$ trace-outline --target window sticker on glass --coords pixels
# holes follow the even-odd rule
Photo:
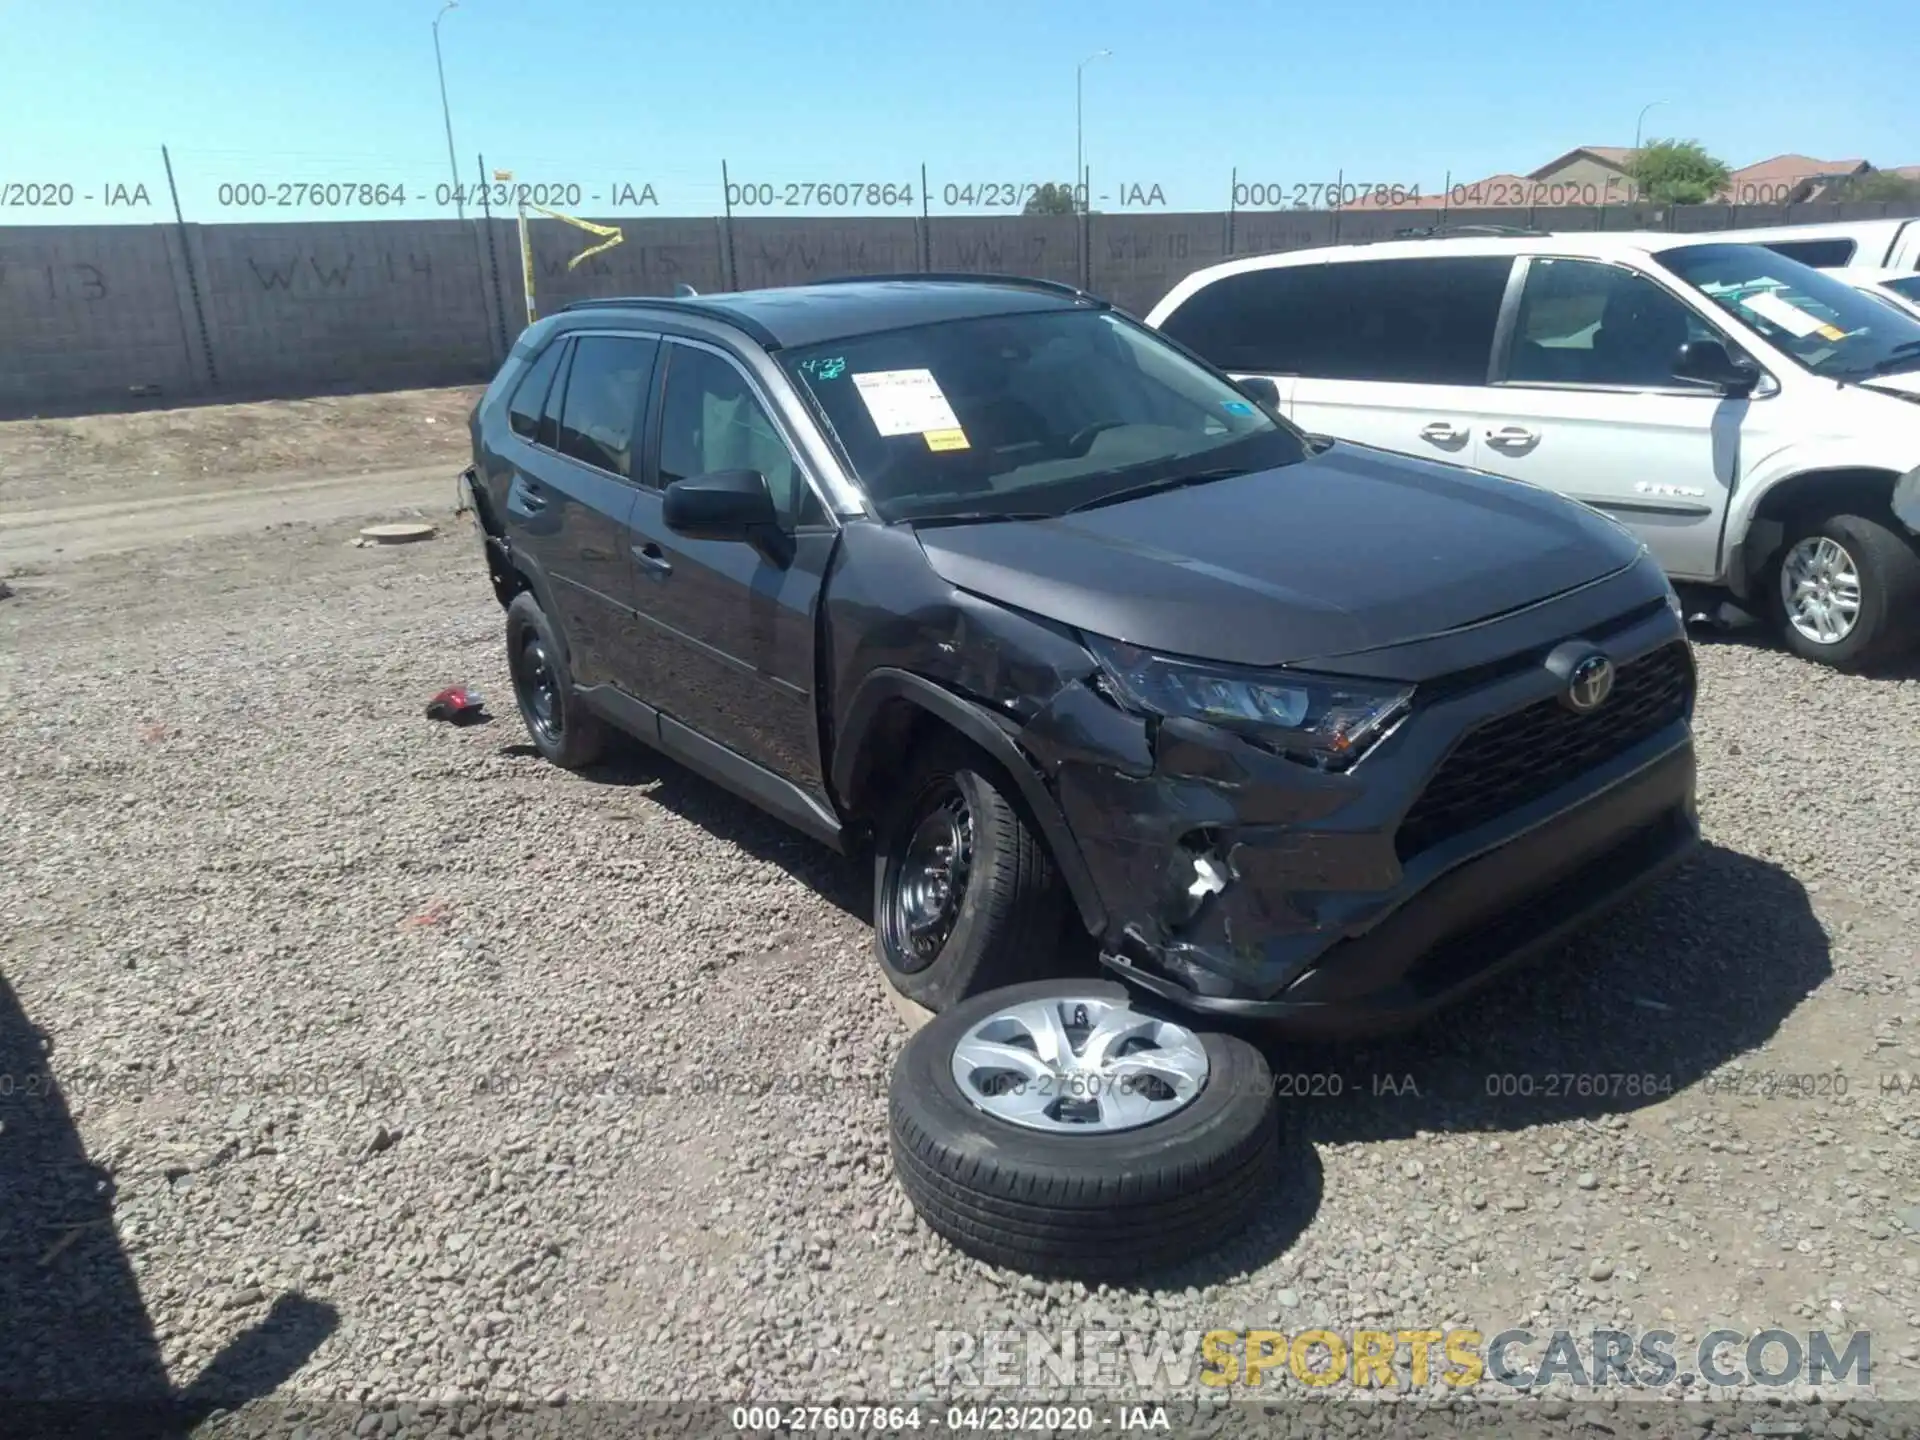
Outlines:
[[[1229,400],[1222,402],[1222,408],[1229,413],[1240,416],[1251,416],[1255,413],[1253,407],[1247,402]]]
[[[930,451],[940,452],[970,449],[970,444],[963,430],[959,428],[931,430],[923,432],[923,437]]]
[[[939,431],[958,431],[961,425],[930,370],[923,368],[855,373],[852,378],[881,436],[891,436]]]
[[[1834,328],[1818,318],[1798,308],[1774,292],[1758,292],[1739,297],[1737,302],[1741,307],[1778,326],[1796,338],[1804,339]],[[1826,338],[1839,338],[1837,333]]]

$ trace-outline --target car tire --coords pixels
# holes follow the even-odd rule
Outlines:
[[[515,698],[533,745],[547,761],[574,771],[597,762],[607,746],[607,727],[577,698],[565,652],[552,625],[533,594],[524,591],[514,597],[507,610],[506,626],[509,667]]]
[[[1069,912],[1065,890],[1052,859],[1011,798],[1014,784],[982,751],[955,736],[940,738],[920,751],[876,828],[874,852],[874,933],[877,958],[889,984],[908,999],[935,1013],[983,990],[1008,983],[1058,975]],[[938,858],[927,853],[929,832],[937,832],[943,814],[954,817],[959,854],[949,856],[945,896],[936,894]],[[915,933],[914,914],[931,925]]]
[[[1787,649],[1800,657],[1844,671],[1856,671],[1872,667],[1912,647],[1920,637],[1920,557],[1913,545],[1882,522],[1843,513],[1808,522],[1790,530],[1770,584],[1774,619]],[[1838,562],[1840,574],[1854,577],[1858,608],[1850,629],[1834,640],[1825,640],[1796,624],[1787,593],[1794,585],[1794,576],[1809,573],[1794,566],[1803,556],[1812,559],[1816,578],[1822,565]]]
[[[1279,1147],[1276,1097],[1269,1068],[1257,1048],[1231,1035],[1191,1031],[1110,981],[1069,979],[1032,982],[976,996],[935,1017],[910,1038],[893,1068],[890,1085],[890,1142],[896,1174],[915,1209],[932,1229],[970,1256],[1025,1273],[1117,1280],[1167,1268],[1218,1246],[1242,1231],[1278,1186]],[[1004,1118],[968,1094],[959,1075],[976,1031],[1014,1033],[1002,1015],[1039,1006],[1069,1020],[1076,1006],[1089,1008],[1096,1025],[1118,1008],[1124,1025],[1185,1036],[1205,1054],[1205,1077],[1190,1100],[1131,1128],[1036,1128]],[[1182,1045],[1162,1049],[1155,1061],[1193,1053]],[[1087,1102],[1064,1093],[1055,1104],[1057,1127],[1061,1106]]]

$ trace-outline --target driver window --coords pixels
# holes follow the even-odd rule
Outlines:
[[[660,479],[663,486],[688,477],[724,470],[753,469],[765,475],[777,512],[793,523],[819,523],[825,517],[793,456],[740,370],[727,360],[702,348],[672,345],[660,423]]]
[[[1507,378],[1509,382],[1584,385],[1649,389],[1697,388],[1698,382],[1683,381],[1672,373],[1679,347],[1692,339],[1719,338],[1693,311],[1652,281],[1621,267],[1584,260],[1541,258],[1531,262],[1523,291]]]

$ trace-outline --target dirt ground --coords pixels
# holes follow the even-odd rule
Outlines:
[[[410,516],[450,504],[456,474],[469,455],[467,416],[482,387],[464,387],[0,423],[0,579],[30,580],[54,562],[173,540],[188,541],[294,524]]]
[[[323,471],[337,475],[465,463],[468,414],[484,387],[473,386],[49,419],[0,422],[0,509],[49,508],[96,499],[152,499],[203,491],[233,477]]]

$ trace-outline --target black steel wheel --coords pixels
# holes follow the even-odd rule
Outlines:
[[[575,695],[566,656],[551,623],[530,592],[515,596],[507,612],[508,660],[516,701],[532,742],[544,758],[564,768],[577,769],[594,763],[605,749],[606,729]]]
[[[1045,848],[1013,800],[1015,785],[988,756],[956,737],[944,737],[925,747],[908,765],[900,801],[878,820],[875,850],[875,931],[877,959],[890,984],[905,997],[936,1012],[981,990],[1016,980],[1042,978],[1061,972],[1072,911],[1063,885]]]

